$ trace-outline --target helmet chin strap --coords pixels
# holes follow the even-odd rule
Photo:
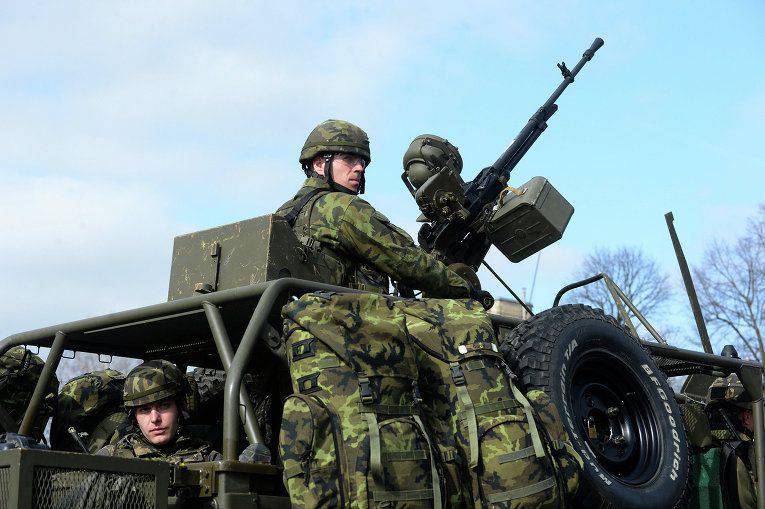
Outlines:
[[[334,182],[332,171],[332,166],[334,155],[333,153],[327,153],[323,155],[324,165],[324,178],[327,183],[331,186],[333,186]]]
[[[364,193],[365,181],[364,176],[362,173],[358,191],[354,191],[335,182],[333,176],[332,165],[334,157],[334,153],[328,153],[323,156],[324,163],[323,172],[324,180],[328,183],[331,188],[340,192],[357,195]]]

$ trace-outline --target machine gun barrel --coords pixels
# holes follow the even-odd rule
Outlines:
[[[581,59],[572,70],[568,70],[565,63],[558,64],[564,78],[557,88],[546,101],[529,120],[525,126],[511,144],[491,167],[507,176],[540,135],[547,128],[546,121],[558,110],[555,103],[569,85],[574,82],[575,77],[587,62],[591,60],[595,53],[604,43],[603,39],[598,37],[593,42],[589,49],[585,51]]]
[[[564,78],[552,94],[530,119],[511,144],[492,166],[485,168],[471,181],[464,185],[464,207],[467,211],[466,216],[433,221],[422,226],[418,235],[419,244],[427,251],[435,251],[449,263],[464,263],[477,270],[491,245],[486,233],[482,231],[483,224],[490,216],[491,209],[506,186],[510,173],[547,127],[547,121],[557,110],[556,101],[584,66],[604,43],[603,39],[597,37],[573,69],[569,70],[563,61],[558,66]]]

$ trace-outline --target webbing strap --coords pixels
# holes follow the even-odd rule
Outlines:
[[[535,454],[534,446],[530,446],[521,450],[508,453],[498,456],[498,462],[501,464],[507,463],[526,458]]]
[[[384,485],[382,461],[381,460],[381,445],[378,421],[376,415],[371,412],[366,412],[362,414],[368,424],[370,451],[370,470],[374,480],[380,486]]]
[[[413,418],[415,422],[420,429],[427,443],[430,454],[432,489],[433,507],[438,508],[442,507],[442,500],[440,480],[439,476],[437,463],[432,443],[425,427],[418,414],[414,414]]]
[[[374,502],[391,502],[404,501],[425,500],[434,498],[433,490],[427,489],[421,490],[391,491],[373,491],[372,495]],[[434,507],[441,507],[438,505],[434,505]]]
[[[422,450],[414,450],[410,451],[388,451],[382,453],[383,462],[410,461],[415,461],[427,459],[427,455],[426,451]]]
[[[444,462],[448,462],[452,461],[456,458],[458,454],[456,449],[452,448],[441,448],[441,457]]]
[[[339,367],[341,366],[340,360],[336,358],[332,357],[325,357],[316,361],[316,368],[323,369]]]
[[[479,405],[475,405],[475,415],[481,415],[507,409],[512,409],[517,407],[517,403],[510,399]]]
[[[401,405],[379,404],[366,404],[360,403],[360,412],[372,412],[389,415],[411,415],[415,413],[415,407],[412,405]]]
[[[285,468],[283,471],[283,475],[285,479],[288,479],[301,475],[305,473],[305,470],[300,466],[294,466],[296,467],[289,468]]]
[[[479,352],[493,354],[498,354],[498,347],[495,343],[491,342],[474,342],[476,343],[471,343],[460,345],[457,348],[459,353],[463,355],[474,352]]]
[[[318,194],[324,192],[328,192],[324,189],[318,188],[314,188],[306,193],[296,204],[283,218],[289,223],[290,227],[294,227],[295,222],[298,216],[307,203],[314,197]]]
[[[556,481],[551,477],[537,483],[508,491],[490,494],[486,497],[488,502],[491,504],[509,501],[529,496],[551,488],[556,485]]]
[[[464,362],[463,365],[464,369],[468,371],[474,371],[484,369],[486,366],[485,362],[479,358],[480,359],[471,360]]]
[[[479,460],[479,452],[478,435],[477,418],[475,408],[466,386],[462,385],[456,387],[458,399],[459,399],[463,416],[467,423],[468,429],[470,453],[469,462],[469,467],[473,470],[477,469]]]
[[[528,400],[515,385],[510,382],[513,394],[523,407],[529,428],[535,453],[538,458],[543,458],[545,455],[545,451],[541,441],[540,435],[537,427],[532,408]]]

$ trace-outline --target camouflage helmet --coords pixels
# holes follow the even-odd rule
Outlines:
[[[186,383],[184,375],[176,365],[166,360],[151,360],[132,369],[125,379],[123,394],[124,406],[129,409],[156,402],[173,396],[186,395]],[[177,398],[181,403],[183,398]]]
[[[13,346],[0,357],[0,404],[5,412],[7,418],[0,419],[0,431],[16,431],[21,423],[45,363],[41,358],[22,346]],[[55,374],[51,378],[33,422],[32,435],[39,439],[42,435],[48,419],[55,412],[59,382]]]
[[[299,161],[305,168],[318,155],[329,152],[333,153],[338,152],[360,155],[369,165],[371,158],[368,135],[361,128],[347,121],[331,119],[321,123],[314,128],[308,136],[301,151]]]
[[[745,390],[737,375],[735,373],[725,377],[721,377],[714,380],[708,391],[707,401],[735,406],[744,409],[751,409],[751,404],[749,401]]]
[[[403,156],[403,165],[405,174],[416,190],[421,186],[431,177],[447,166],[452,168],[456,174],[460,173],[463,167],[463,161],[458,148],[439,136],[428,134],[423,134],[414,138]]]

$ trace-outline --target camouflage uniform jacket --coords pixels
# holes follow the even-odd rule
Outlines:
[[[181,435],[170,445],[159,447],[149,443],[140,431],[127,435],[114,445],[108,445],[98,450],[97,455],[130,458],[167,461],[171,463],[188,463],[210,461],[217,461],[222,459],[221,454],[213,449],[205,442],[194,438]]]
[[[430,295],[445,298],[467,297],[469,293],[468,285],[464,280],[431,255],[415,245],[411,237],[403,230],[395,226],[383,215],[375,210],[369,203],[355,195],[334,191],[323,179],[312,177],[307,179],[294,198],[280,207],[276,214],[285,217],[305,195],[315,189],[323,190],[305,204],[296,219],[293,229],[302,243],[317,242],[323,251],[336,261],[333,284],[387,293],[389,277],[411,288],[422,290]]]

